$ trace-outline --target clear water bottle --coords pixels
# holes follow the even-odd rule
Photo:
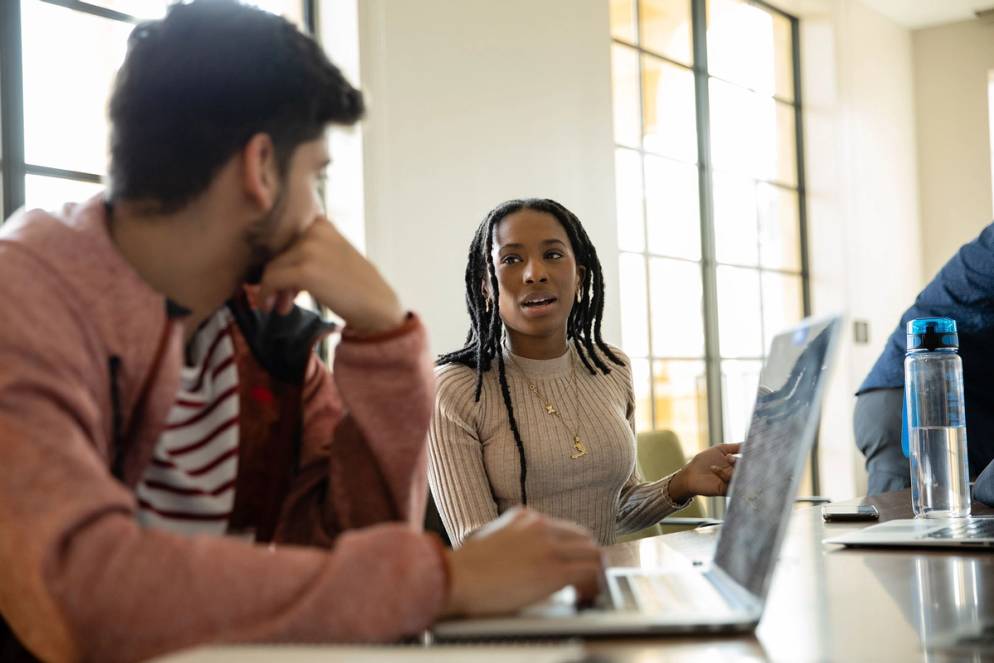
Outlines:
[[[965,407],[961,359],[957,353],[958,339],[955,320],[946,318],[921,318],[907,322],[907,353],[905,361],[905,392],[907,423],[909,435],[912,495],[912,505],[916,517],[966,517],[970,515],[970,502]]]

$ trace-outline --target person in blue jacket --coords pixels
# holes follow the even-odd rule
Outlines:
[[[976,478],[994,459],[994,223],[985,227],[978,237],[961,247],[916,298],[888,339],[882,353],[858,390],[854,414],[854,430],[857,445],[865,457],[869,477],[868,495],[910,487],[910,473],[906,441],[902,450],[902,425],[906,323],[911,319],[926,317],[949,317],[957,322],[964,376],[969,467],[971,479]]]

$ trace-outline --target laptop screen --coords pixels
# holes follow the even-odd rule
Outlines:
[[[774,337],[768,357],[761,372],[757,398],[741,459],[737,463],[729,491],[729,505],[721,530],[714,561],[716,565],[759,599],[764,601],[806,458],[813,442],[819,418],[820,402],[828,369],[831,349],[841,323],[838,316],[804,322]]]

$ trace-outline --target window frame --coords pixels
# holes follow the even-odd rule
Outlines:
[[[646,150],[641,138],[637,148],[614,141],[615,151],[625,150],[639,154],[642,180],[642,221],[645,240],[641,251],[619,250],[619,255],[627,254],[638,255],[644,260],[648,343],[650,420],[656,428],[656,387],[653,371],[653,362],[677,360],[704,361],[706,389],[708,444],[712,446],[725,442],[722,360],[743,358],[721,357],[719,344],[717,275],[719,266],[716,253],[714,186],[714,165],[711,154],[710,80],[715,79],[743,88],[709,72],[707,40],[707,0],[689,0],[691,12],[691,41],[692,61],[689,65],[645,47],[641,38],[641,1],[632,0],[637,44],[611,35],[610,44],[634,50],[638,59],[640,135],[644,136],[644,60],[647,56],[691,72],[694,76],[697,141],[697,160],[701,257],[697,260],[656,255],[651,251],[648,239],[648,216],[646,207],[645,156],[659,156]],[[702,276],[702,312],[705,338],[703,358],[692,358],[657,356],[653,349],[651,263],[652,257],[699,263]],[[801,76],[799,19],[762,0],[742,0],[766,11],[784,18],[789,22],[792,71],[793,99],[787,100],[773,93],[770,98],[793,109],[796,156],[796,186],[790,186],[783,182],[749,177],[754,181],[798,193],[798,236],[800,259],[800,271],[765,268],[761,263],[752,268],[759,277],[766,272],[777,272],[800,276],[803,316],[811,315],[811,303],[803,129],[803,100]],[[817,436],[810,455],[811,487],[815,495],[820,491]]]
[[[21,29],[21,1],[37,1],[110,20],[138,24],[144,19],[105,7],[78,0],[2,0],[0,4],[0,198],[2,202],[1,225],[15,211],[25,204],[26,192],[26,176],[33,175],[52,177],[73,181],[99,184],[103,183],[103,175],[96,173],[62,169],[44,165],[26,162],[24,140],[24,107],[22,38]],[[315,0],[298,0],[301,4],[304,24],[308,34],[316,36],[317,8]]]

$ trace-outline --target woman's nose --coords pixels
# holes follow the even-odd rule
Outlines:
[[[546,269],[541,261],[529,261],[524,272],[525,282],[527,283],[544,282],[548,281],[548,275]]]

